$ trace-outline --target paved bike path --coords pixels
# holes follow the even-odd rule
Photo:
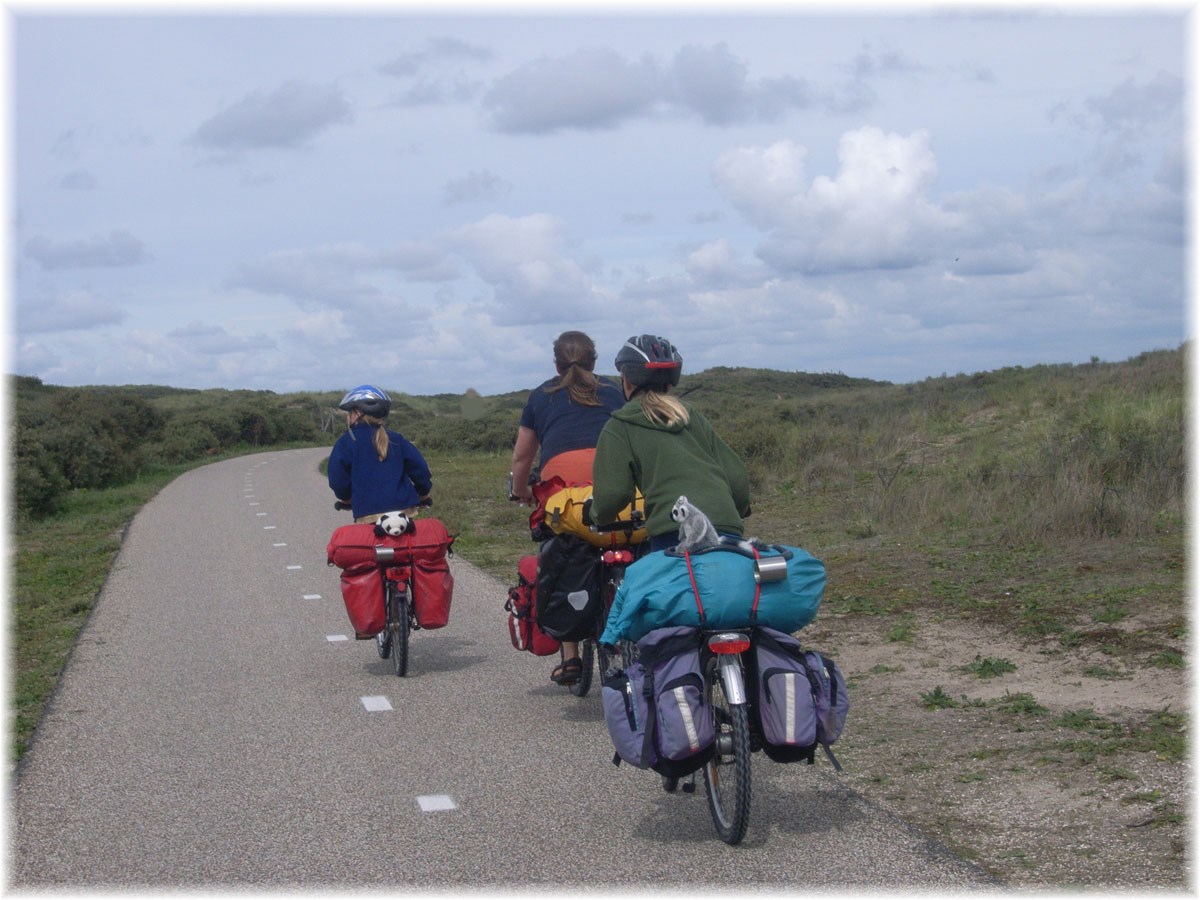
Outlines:
[[[653,773],[613,765],[597,687],[582,700],[548,682],[552,661],[518,653],[509,644],[502,605],[507,587],[456,557],[451,562],[457,586],[447,628],[413,633],[409,676],[398,679],[370,642],[355,642],[340,598],[338,571],[324,565],[329,532],[350,519],[336,510],[318,465],[326,450],[297,450],[249,456],[196,469],[171,483],[137,516],[11,789],[9,883],[11,888],[547,888],[830,887],[871,890],[995,888],[987,876],[843,788],[829,766],[782,766],[755,755],[751,827],[741,847],[727,847],[715,835],[703,793],[667,795]]]

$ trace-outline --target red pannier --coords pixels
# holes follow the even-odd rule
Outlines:
[[[384,620],[382,582],[378,575],[378,565],[385,564],[400,577],[411,567],[413,586],[413,604],[418,624],[423,629],[443,628],[448,622],[453,590],[453,579],[447,560],[454,539],[437,518],[413,519],[411,530],[400,536],[376,535],[374,525],[369,523],[344,525],[334,530],[327,548],[327,562],[343,569],[342,590],[348,613],[359,637],[372,636],[383,628]],[[377,590],[371,593],[365,578],[360,577],[366,570],[374,574]],[[376,551],[392,550],[390,556]],[[366,633],[377,621],[374,632]],[[369,628],[359,628],[360,623],[365,623]]]
[[[347,613],[358,639],[370,639],[384,629],[386,619],[384,605],[384,588],[379,568],[375,564],[367,566],[358,566],[343,570],[341,577],[341,589]]]
[[[546,656],[559,651],[559,641],[541,630],[536,621],[536,591],[538,555],[527,555],[518,561],[518,584],[510,589],[505,607],[509,613],[508,620],[510,639],[515,649],[530,652],[537,656]]]

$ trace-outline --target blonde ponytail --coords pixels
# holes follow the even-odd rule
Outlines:
[[[383,419],[376,417],[363,414],[362,419],[365,423],[375,428],[373,443],[380,461],[386,460],[390,444],[390,441],[387,429]]]
[[[686,406],[678,399],[667,394],[647,389],[641,389],[637,394],[643,413],[650,422],[661,427],[682,427],[687,425],[690,417]]]

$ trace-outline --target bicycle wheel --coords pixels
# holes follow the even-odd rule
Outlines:
[[[392,639],[391,633],[386,622],[386,617],[387,611],[386,607],[387,599],[387,582],[384,578],[385,590],[385,627],[375,636],[378,656],[382,659],[388,659],[391,653]]]
[[[705,664],[705,692],[714,716],[716,743],[714,756],[703,768],[705,788],[714,825],[721,839],[730,845],[740,843],[748,827],[751,797],[750,744],[748,712],[744,705],[733,705],[728,702],[716,658],[710,657]]]
[[[388,627],[391,637],[391,655],[394,671],[397,676],[402,677],[407,673],[409,650],[409,616],[407,591],[401,586],[393,583],[389,585],[388,598]]]
[[[578,646],[581,665],[581,674],[579,680],[574,684],[569,686],[569,690],[574,696],[585,697],[588,693],[592,683],[595,652],[595,641],[590,638],[579,641]]]
[[[605,630],[617,588],[623,577],[624,567],[614,569],[608,579],[602,617],[597,624],[594,640],[590,642],[594,645],[599,673],[602,679],[610,668],[617,664],[621,668],[627,668],[633,660],[627,649],[632,643],[624,640],[619,642],[617,655],[610,653],[599,639]]]

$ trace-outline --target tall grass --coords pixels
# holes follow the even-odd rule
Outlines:
[[[1041,367],[929,380],[916,385],[861,388],[804,401],[799,413],[783,414],[769,403],[757,409],[752,420],[724,431],[747,462],[759,491],[783,490],[811,496],[833,491],[844,497],[853,515],[850,531],[864,537],[878,530],[913,533],[959,525],[993,526],[1004,541],[1022,545],[1057,537],[1139,536],[1182,527],[1184,512],[1185,450],[1182,352],[1157,352],[1120,365]]]

